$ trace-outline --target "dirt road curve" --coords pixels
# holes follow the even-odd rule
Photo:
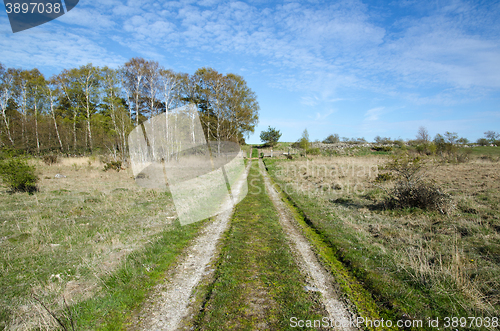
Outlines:
[[[203,230],[192,246],[189,247],[184,260],[180,262],[170,275],[166,282],[155,287],[149,301],[137,318],[133,323],[132,329],[137,330],[145,330],[149,331],[158,330],[175,330],[180,326],[180,322],[187,316],[190,299],[193,290],[203,277],[214,270],[206,270],[208,265],[212,260],[217,258],[216,253],[216,246],[221,236],[227,228],[233,212],[233,208],[229,208],[226,212],[219,214],[214,222],[208,224]],[[236,185],[232,187],[233,196],[237,196],[247,178],[248,173],[251,163],[250,161],[248,166]],[[231,205],[231,200],[226,202]]]
[[[292,251],[296,252],[299,260],[298,264],[301,269],[307,276],[311,286],[318,289],[321,293],[322,302],[328,312],[330,320],[335,321],[345,321],[344,326],[336,330],[356,330],[356,328],[350,327],[348,322],[350,318],[354,318],[343,302],[339,300],[338,290],[334,287],[335,281],[331,275],[322,265],[313,251],[308,241],[298,230],[295,226],[295,222],[290,210],[281,199],[278,193],[273,186],[262,161],[263,160],[259,160],[259,166],[264,179],[267,192],[279,214],[280,218],[280,222],[289,240]]]

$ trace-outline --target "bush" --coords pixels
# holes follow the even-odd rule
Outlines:
[[[118,172],[120,171],[122,164],[122,162],[120,161],[112,161],[105,163],[104,169],[102,170],[106,171],[110,169],[116,170]]]
[[[58,162],[58,156],[56,155],[44,155],[42,159],[45,164],[50,165],[54,164]]]
[[[307,154],[312,155],[319,155],[321,152],[319,148],[310,148],[308,149],[307,150]]]
[[[388,152],[392,151],[392,147],[390,146],[375,146],[373,148],[375,151],[379,151]]]
[[[443,192],[434,184],[426,182],[422,179],[424,167],[421,157],[411,157],[405,154],[397,158],[394,158],[392,162],[388,164],[385,168],[394,171],[397,175],[397,181],[394,187],[385,201],[385,206],[390,209],[405,208],[415,208],[437,210],[445,214],[451,200],[449,195]]]
[[[450,202],[450,197],[448,194],[441,192],[441,190],[433,184],[421,181],[412,185],[405,181],[399,181],[395,186],[392,192],[386,202],[386,206],[391,209],[402,208],[415,208],[437,210],[444,214],[446,213]]]
[[[340,140],[340,139],[338,134],[330,134],[324,141],[323,139],[323,143],[330,144],[338,143]]]
[[[32,195],[34,192],[38,191],[37,183],[39,179],[35,173],[37,169],[33,166],[29,165],[25,159],[19,158],[12,158],[3,160],[0,164],[0,176],[5,184],[8,185],[12,192],[27,192]]]
[[[385,173],[381,174],[378,174],[376,178],[375,179],[376,182],[383,182],[388,181],[392,179],[392,175],[389,173]]]
[[[406,146],[405,142],[403,140],[399,139],[397,140],[396,141],[395,139],[394,144],[400,148],[403,148],[403,150]]]
[[[484,138],[481,138],[477,140],[477,144],[480,146],[489,146],[490,142],[490,141]]]

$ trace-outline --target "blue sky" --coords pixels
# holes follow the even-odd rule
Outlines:
[[[13,34],[6,13],[0,4],[0,62],[9,67],[39,68],[47,77],[64,69],[91,63],[101,66],[118,67],[132,57],[142,57],[158,61],[167,68],[192,74],[197,68],[208,66],[224,73],[236,73],[243,76],[252,90],[256,92],[261,109],[259,124],[248,142],[259,143],[259,133],[270,125],[283,132],[282,141],[296,141],[306,127],[311,139],[323,139],[331,133],[349,137],[364,137],[369,140],[378,135],[413,139],[420,125],[427,127],[431,135],[451,131],[473,140],[481,137],[486,130],[500,131],[500,3],[496,1],[368,1],[221,1],[81,0],[74,9],[58,19],[37,27]]]

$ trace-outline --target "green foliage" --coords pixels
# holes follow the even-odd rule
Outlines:
[[[445,134],[446,139],[448,143],[453,144],[455,144],[459,138],[456,132],[452,132],[446,131]]]
[[[10,158],[24,155],[24,152],[21,150],[10,147],[3,147],[0,151],[0,161],[3,160],[9,159]]]
[[[404,149],[406,148],[406,145],[402,139],[397,139],[399,140],[395,140],[393,143],[398,147]]]
[[[476,143],[480,146],[488,146],[490,143],[488,139],[484,138],[479,138],[481,139],[478,139]]]
[[[282,134],[281,134],[279,130],[274,129],[269,126],[267,130],[261,132],[260,137],[261,141],[265,143],[267,145],[271,146],[271,147],[277,144]]]
[[[309,149],[310,145],[309,135],[307,130],[306,128],[302,134],[302,136],[299,141],[299,148],[303,149],[307,151]]]
[[[375,142],[379,144],[389,144],[393,143],[393,142],[390,137],[386,137],[376,136],[374,139]]]
[[[312,155],[317,155],[321,154],[321,150],[320,149],[316,147],[317,148],[311,148],[307,149],[307,154]]]
[[[393,178],[391,174],[389,173],[385,173],[381,174],[378,174],[376,178],[375,179],[376,182],[383,182],[391,180]]]
[[[379,151],[388,152],[392,151],[392,147],[390,146],[375,146],[373,148],[375,151]]]
[[[25,158],[15,157],[17,158],[12,158],[6,159],[0,162],[0,176],[5,184],[10,188],[12,192],[27,192],[32,194],[38,190],[37,185],[36,185],[39,179],[37,175],[35,166],[29,165]]]
[[[487,140],[491,143],[498,146],[498,141],[500,138],[500,133],[496,133],[495,131],[485,131],[484,134]]]

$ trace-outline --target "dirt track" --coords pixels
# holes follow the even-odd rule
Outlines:
[[[331,275],[322,265],[313,251],[308,241],[295,226],[298,226],[290,210],[281,199],[277,191],[273,186],[262,161],[259,159],[259,166],[264,179],[267,192],[280,216],[280,222],[290,242],[291,249],[295,252],[298,260],[298,265],[307,277],[311,287],[318,289],[321,294],[322,302],[329,315],[330,321],[343,321],[344,327],[338,328],[338,330],[356,330],[356,328],[348,326],[348,322],[350,318],[354,318],[352,313],[348,309],[346,305],[339,298],[339,291],[335,286],[335,281]]]
[[[194,311],[190,305],[192,302],[193,292],[204,277],[210,277],[214,270],[209,268],[210,264],[218,258],[216,247],[222,235],[228,227],[233,211],[231,208],[218,216],[214,222],[208,224],[185,254],[183,258],[169,274],[165,282],[155,287],[140,314],[134,318],[132,330],[174,330],[183,328],[186,321],[192,319],[191,315]],[[267,192],[279,215],[281,225],[289,241],[290,247],[296,259],[298,267],[305,276],[309,285],[309,290],[321,292],[322,303],[326,310],[331,321],[343,321],[347,325],[336,330],[356,330],[355,328],[348,326],[348,320],[354,316],[349,311],[346,304],[339,299],[338,291],[335,287],[335,282],[330,273],[322,266],[307,240],[298,229],[290,210],[284,203],[274,188],[262,162],[259,161],[260,170],[263,176]],[[251,163],[250,161],[246,170],[236,186],[237,190],[241,189],[243,180],[246,180]]]
[[[178,263],[176,267],[169,275],[167,280],[163,283],[155,287],[148,301],[139,315],[132,323],[134,330],[175,330],[180,327],[183,319],[187,317],[189,310],[190,299],[195,288],[199,283],[204,275],[210,274],[214,270],[207,270],[207,267],[211,261],[217,258],[216,253],[216,246],[219,240],[226,229],[233,213],[233,209],[229,208],[224,212],[218,215],[216,219],[205,227],[193,244],[184,255],[184,259]],[[251,163],[250,161],[244,173],[233,188],[233,196],[237,196],[243,185],[246,180]],[[231,204],[231,200],[225,203]]]

